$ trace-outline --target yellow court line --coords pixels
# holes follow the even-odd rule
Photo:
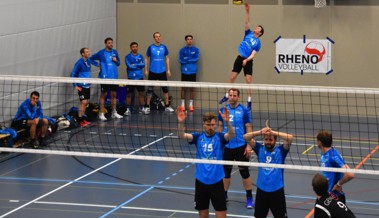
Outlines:
[[[315,145],[314,145],[313,145],[307,149],[302,153],[303,155],[308,154],[306,153],[315,147]]]

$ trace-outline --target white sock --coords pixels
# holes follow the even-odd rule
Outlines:
[[[251,102],[251,96],[248,97],[248,102]]]
[[[228,98],[228,92],[226,92],[225,97]]]
[[[189,104],[191,106],[193,106],[193,99],[190,99]]]
[[[185,106],[185,100],[183,99],[181,99],[181,106]]]
[[[112,111],[113,114],[117,114],[117,112],[114,108]]]

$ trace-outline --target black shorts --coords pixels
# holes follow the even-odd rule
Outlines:
[[[246,156],[244,153],[246,148],[246,144],[243,146],[241,146],[237,148],[232,149],[228,148],[225,147],[224,149],[223,160],[232,161],[239,161],[248,162],[250,161]],[[224,168],[233,167],[232,165],[224,165]],[[246,166],[241,166],[241,168],[249,168]]]
[[[256,218],[266,218],[270,209],[274,217],[276,217],[287,218],[286,203],[285,197],[284,188],[282,188],[276,191],[272,192],[266,192],[258,188],[257,187],[256,198],[254,216]]]
[[[196,82],[196,74],[183,74],[182,72],[181,76],[181,80],[184,81],[192,82]]]
[[[117,85],[105,84],[101,84],[101,92],[107,92],[109,90],[115,92],[117,92],[117,90],[119,86]]]
[[[136,88],[138,92],[144,92],[145,90],[145,86],[133,85],[128,85],[127,88],[127,93],[132,93],[130,94],[134,93],[134,91]],[[130,79],[128,80],[132,80],[134,79]],[[140,79],[138,80],[142,80],[144,79]]]
[[[165,72],[159,73],[157,73],[149,72],[148,80],[156,80],[163,81],[167,81],[167,77],[166,70]]]
[[[81,91],[78,91],[79,99],[80,101],[85,100],[91,99],[90,98],[90,88],[83,88],[83,86]]]
[[[253,73],[253,60],[248,61],[244,67],[242,65],[244,59],[242,56],[238,55],[234,63],[234,65],[232,71],[233,72],[240,73],[240,72],[243,67],[244,71],[244,75],[252,75]]]
[[[196,179],[195,186],[195,209],[198,210],[204,210],[209,209],[209,202],[211,201],[215,211],[225,211],[227,210],[226,205],[225,193],[224,189],[223,180],[211,185],[204,184]]]
[[[27,124],[28,120],[24,119],[22,120],[13,120],[11,124],[11,127],[17,130],[24,129],[29,129],[30,126]],[[41,127],[43,124],[43,123],[42,119],[40,119],[38,124],[37,127]]]

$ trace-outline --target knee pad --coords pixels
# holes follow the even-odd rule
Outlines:
[[[164,93],[168,93],[168,87],[162,87],[163,94]]]
[[[224,166],[224,170],[225,176],[224,178],[231,178],[231,176],[232,166],[226,166],[228,165]]]
[[[147,97],[152,97],[153,89],[154,88],[149,86],[146,93]]]
[[[243,168],[239,170],[240,174],[243,179],[246,179],[250,177],[249,171],[248,167],[243,167]]]

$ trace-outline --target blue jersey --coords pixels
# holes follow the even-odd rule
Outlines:
[[[32,120],[36,118],[42,119],[43,117],[42,110],[42,106],[40,101],[37,102],[36,106],[32,106],[31,104],[31,100],[30,99],[26,99],[19,107],[14,119],[15,120]]]
[[[141,70],[145,67],[145,63],[144,58],[141,54],[136,53],[138,54],[134,55],[131,51],[129,54],[125,56],[125,63],[127,67],[127,73],[128,79],[137,80],[143,79],[143,70]]]
[[[323,167],[342,168],[345,164],[344,160],[340,154],[336,149],[332,147],[330,150],[325,153],[321,153],[320,166]],[[325,177],[327,178],[329,185],[328,191],[331,192],[335,184],[343,177],[343,173],[333,172],[322,172]],[[335,193],[339,196],[341,194]]]
[[[217,133],[212,136],[208,136],[204,133],[192,133],[193,139],[189,144],[195,144],[197,147],[197,159],[222,160],[223,158],[223,153],[224,147],[227,142],[224,138],[224,133]],[[205,184],[214,184],[218,182],[224,178],[224,170],[223,165],[215,164],[205,164],[198,163],[196,166],[196,171],[195,175],[196,179]]]
[[[226,147],[232,149],[240,147],[246,145],[246,143],[243,137],[243,136],[246,132],[246,124],[251,123],[252,123],[252,119],[250,111],[247,110],[246,107],[241,104],[240,104],[235,108],[231,108],[229,104],[228,103],[227,108],[229,111],[229,120],[235,131],[236,135],[233,139],[232,138],[226,146]],[[225,122],[224,123],[223,120],[220,114],[218,116],[218,120],[222,122],[223,122],[223,128],[223,132],[227,132],[227,126]],[[224,113],[224,107],[219,110],[223,113]]]
[[[194,46],[186,46],[182,48],[179,53],[179,61],[181,64],[181,72],[184,74],[196,74],[197,72],[197,61],[198,63],[200,53],[198,48]]]
[[[166,72],[165,58],[169,53],[168,49],[167,48],[164,44],[159,44],[161,45],[157,46],[154,44],[153,44],[148,47],[146,54],[147,57],[150,57],[150,60],[149,71],[155,73],[162,73]]]
[[[284,178],[283,174],[285,169],[278,168],[264,167],[259,167],[258,170],[257,183],[257,187],[262,190],[266,192],[273,192],[278,190],[284,187]],[[256,145],[253,149],[257,155],[259,163],[267,163],[280,164],[284,164],[287,155],[289,150],[284,149],[284,145],[276,146],[272,152],[268,151],[264,145],[256,141]]]
[[[96,60],[100,61],[101,68],[99,74],[98,78],[109,79],[118,79],[118,66],[120,66],[120,59],[117,50],[113,49],[110,51],[105,50],[107,49],[103,49],[92,55],[90,59],[92,60]],[[113,61],[113,57],[117,57],[116,58],[118,62],[117,63]]]
[[[255,37],[253,32],[250,29],[245,31],[245,35],[243,40],[240,44],[238,49],[239,53],[242,57],[247,58],[250,56],[253,51],[259,52],[261,45],[260,39]]]
[[[75,64],[73,69],[70,75],[70,77],[77,78],[91,78],[91,64],[98,66],[98,63],[89,59],[86,61],[85,62],[84,58],[80,58]],[[89,88],[91,84],[87,83],[73,83],[74,88],[75,87],[77,86],[85,88]]]

